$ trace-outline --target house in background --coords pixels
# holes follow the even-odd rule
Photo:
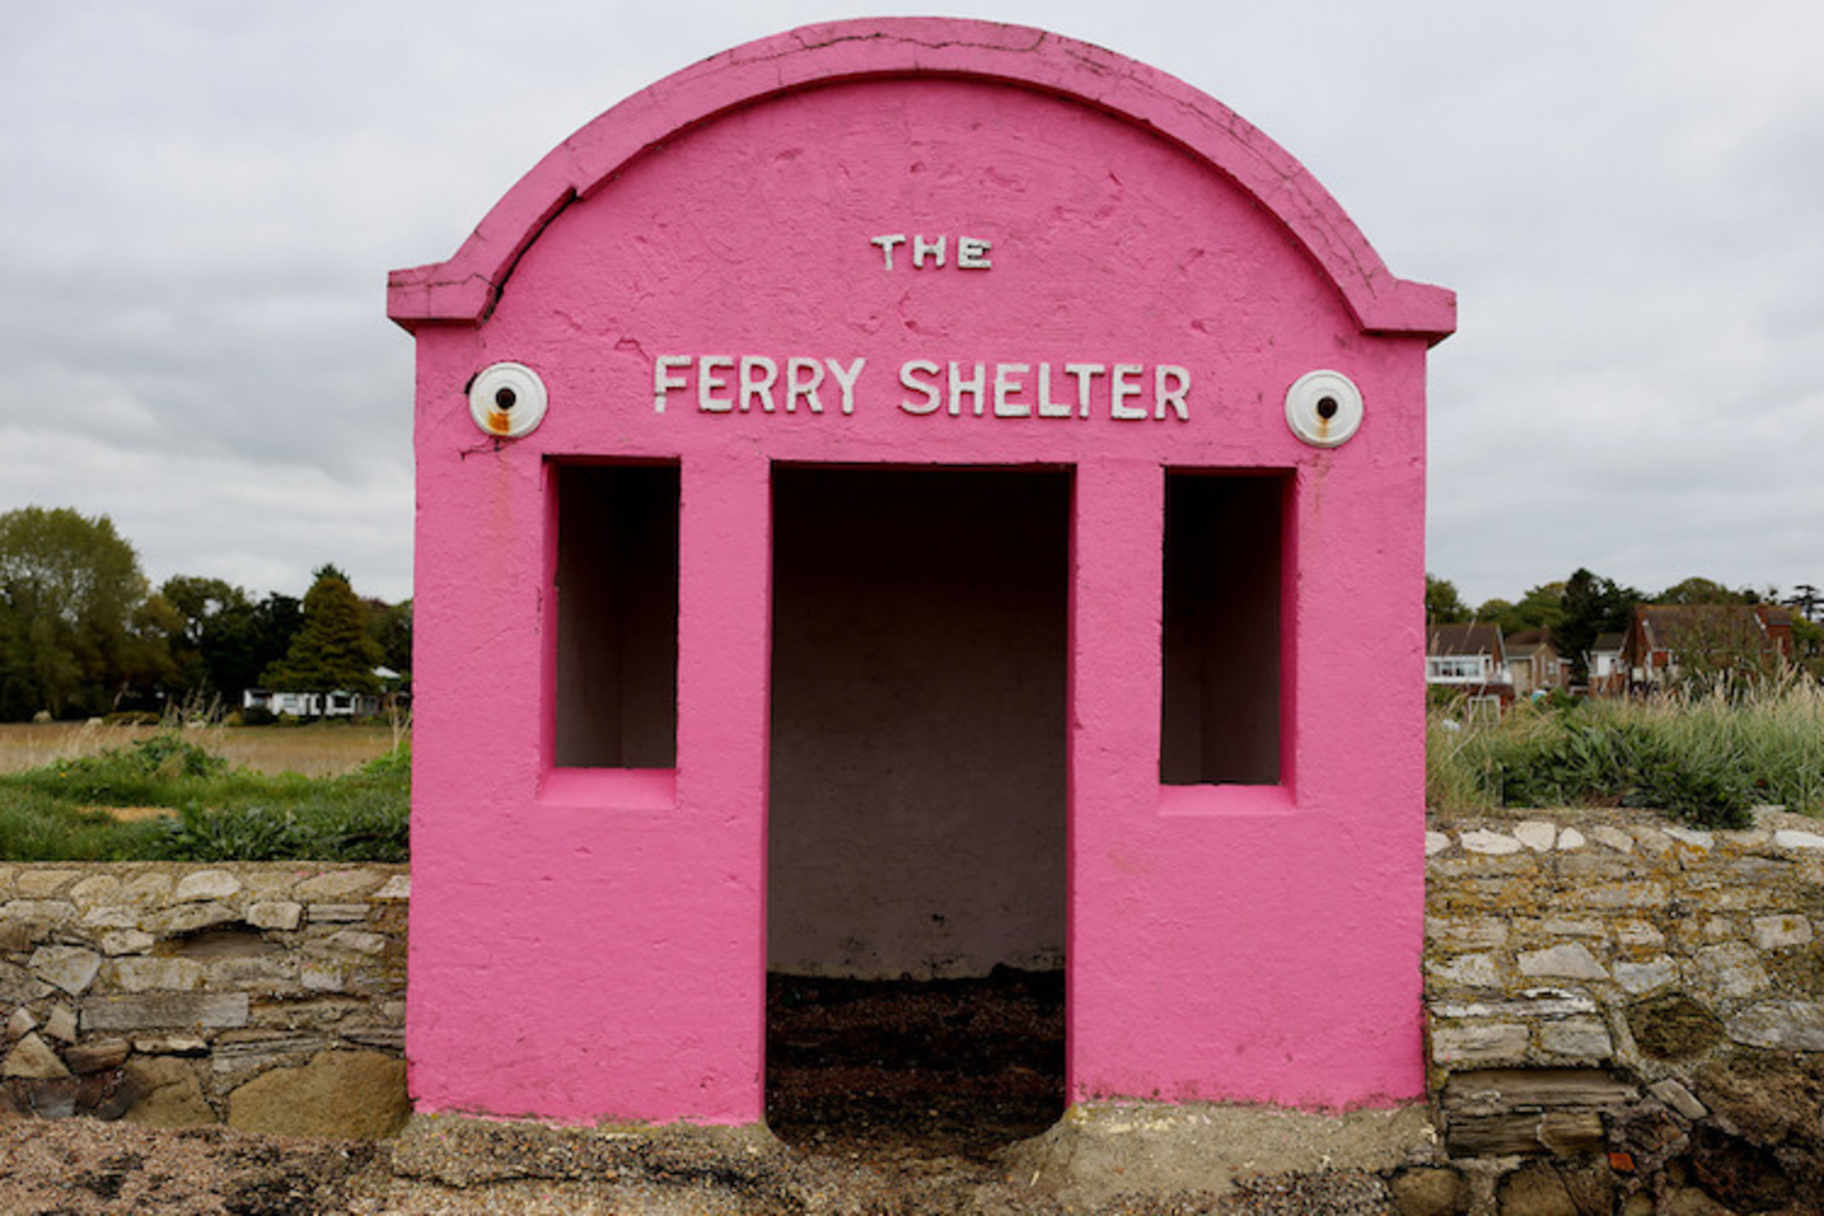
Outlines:
[[[1626,694],[1628,688],[1627,671],[1622,662],[1624,635],[1621,631],[1599,634],[1584,655],[1587,678],[1587,693],[1592,696],[1613,696]]]
[[[1483,707],[1497,708],[1513,702],[1514,686],[1509,677],[1507,657],[1500,628],[1493,624],[1433,624],[1428,628],[1426,671],[1426,681],[1429,688],[1443,688],[1466,696],[1472,709]]]
[[[1525,696],[1540,690],[1562,689],[1568,686],[1569,664],[1562,659],[1548,629],[1529,629],[1505,636],[1501,641],[1505,654],[1507,676],[1515,696]]]
[[[1740,664],[1779,663],[1792,660],[1794,652],[1792,620],[1788,610],[1777,605],[1704,604],[1696,605],[1637,605],[1622,645],[1621,663],[1631,689],[1648,690],[1666,687],[1695,662],[1714,668]]]

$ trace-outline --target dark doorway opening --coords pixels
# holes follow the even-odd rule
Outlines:
[[[800,1147],[857,1153],[978,1154],[1051,1125],[1063,1112],[1063,972],[1066,911],[1066,691],[1070,473],[1061,470],[780,467],[774,473],[771,751],[769,768],[767,1114],[774,1131]]]

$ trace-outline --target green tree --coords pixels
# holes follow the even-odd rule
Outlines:
[[[1759,596],[1751,591],[1738,592],[1710,579],[1694,576],[1683,580],[1667,588],[1651,601],[1656,604],[1679,605],[1713,605],[1750,604],[1758,602]]]
[[[107,515],[89,518],[72,509],[31,506],[0,514],[0,708],[10,717],[27,716],[41,708],[55,715],[104,712],[132,690],[134,681],[155,674],[163,667],[155,638],[136,635],[133,618],[148,590],[132,546],[119,536]]]
[[[1458,590],[1451,581],[1434,576],[1428,572],[1426,576],[1425,609],[1428,624],[1454,623],[1469,620],[1470,611],[1460,598]]]
[[[1563,586],[1561,623],[1555,633],[1558,652],[1573,664],[1573,682],[1584,683],[1588,678],[1585,658],[1600,633],[1625,631],[1635,605],[1643,599],[1640,592],[1580,567]]]
[[[379,682],[371,670],[381,662],[381,651],[367,632],[364,608],[343,573],[331,564],[316,570],[313,583],[303,600],[302,623],[283,658],[266,669],[262,681],[269,687],[291,691],[326,692],[341,690],[370,694],[379,692]]]

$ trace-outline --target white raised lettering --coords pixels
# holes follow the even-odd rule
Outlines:
[[[1104,374],[1106,370],[1105,365],[1085,363],[1067,363],[1064,371],[1077,380],[1077,398],[1079,417],[1086,418],[1090,416],[1090,386],[1094,377]]]
[[[789,413],[795,412],[797,401],[801,396],[810,412],[821,414],[823,410],[817,391],[825,376],[823,365],[816,358],[792,357],[787,360],[785,410]],[[801,371],[810,377],[807,381],[800,378]]]
[[[729,387],[729,382],[716,377],[715,372],[719,369],[733,370],[735,363],[734,356],[704,355],[698,358],[698,398],[699,410],[707,412],[731,412],[733,405],[732,399],[712,398],[711,392]]]
[[[905,412],[916,415],[928,415],[936,411],[940,403],[940,392],[934,380],[941,368],[935,363],[927,360],[911,360],[901,365],[898,380],[906,389],[922,393],[926,399],[923,405],[916,405],[909,399],[902,399],[900,406]],[[934,377],[932,383],[925,383],[914,379],[914,372]]]
[[[882,248],[884,257],[885,269],[889,271],[893,270],[893,250],[896,245],[903,244],[907,237],[903,234],[885,234],[871,238],[870,243]]]
[[[672,376],[667,373],[672,369],[684,369],[691,366],[693,359],[687,355],[661,355],[654,362],[654,413],[665,413],[666,395],[670,390],[687,388],[688,384],[686,379]]]
[[[927,241],[924,236],[915,234],[912,243],[914,269],[922,268],[928,254],[934,254],[936,267],[941,268],[945,265],[946,236],[940,236],[933,241]]]
[[[959,377],[959,364],[953,361],[948,364],[948,413],[952,416],[960,415],[960,399],[965,392],[974,396],[973,413],[979,417],[983,412],[983,404],[985,377],[984,364],[978,363],[973,364],[973,377],[965,380]]]
[[[865,357],[857,357],[849,368],[845,369],[836,359],[830,358],[825,360],[831,373],[838,383],[841,394],[841,414],[850,415],[854,412],[853,392],[854,386],[866,362]]]
[[[957,268],[962,269],[991,269],[991,262],[986,255],[991,247],[991,241],[965,236],[959,236],[957,248]]]
[[[1111,384],[1111,417],[1120,420],[1144,420],[1147,416],[1145,409],[1126,405],[1125,398],[1140,395],[1141,387],[1132,380],[1144,370],[1142,365],[1118,364],[1114,366]]]
[[[1049,363],[1041,363],[1038,368],[1038,415],[1042,417],[1059,418],[1070,418],[1072,410],[1069,401],[1058,402],[1051,399],[1051,372]]]
[[[1186,397],[1190,388],[1191,378],[1189,370],[1181,366],[1161,364],[1155,368],[1155,419],[1164,419],[1168,405],[1179,420],[1188,422],[1188,408]],[[1175,380],[1175,384],[1168,387],[1168,378]]]
[[[1022,393],[1025,387],[1023,381],[1013,377],[1023,375],[1031,369],[1026,363],[996,363],[993,393],[993,412],[996,417],[1017,417],[1030,416],[1031,406],[1024,402],[1012,402],[1009,398]]]
[[[771,414],[776,410],[772,390],[777,378],[778,371],[776,363],[767,356],[741,356],[739,370],[739,409],[743,412],[750,412],[750,401],[756,398],[760,400],[763,411]],[[756,378],[752,373],[757,370],[763,372],[763,378]]]

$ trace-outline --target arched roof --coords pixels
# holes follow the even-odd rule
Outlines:
[[[741,45],[670,75],[608,110],[557,146],[507,192],[449,261],[390,273],[387,314],[408,330],[428,322],[478,322],[486,317],[515,263],[553,217],[569,203],[600,191],[642,150],[726,111],[802,88],[839,81],[924,74],[1023,85],[1091,105],[1178,144],[1230,178],[1275,216],[1331,279],[1364,332],[1443,338],[1455,329],[1455,295],[1447,289],[1395,278],[1330,194],[1284,149],[1217,101],[1165,73],[1096,46],[1028,27],[946,18],[873,18],[807,26]]]

